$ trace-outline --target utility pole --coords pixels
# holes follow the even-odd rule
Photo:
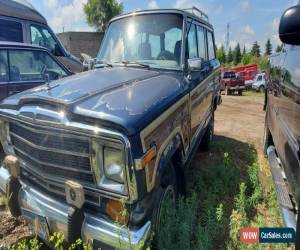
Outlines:
[[[230,25],[231,24],[227,23],[227,27],[226,40],[226,52],[228,52],[229,48],[229,42],[230,40],[229,35]]]

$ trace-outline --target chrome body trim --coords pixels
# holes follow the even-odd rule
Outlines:
[[[116,142],[122,142],[124,146],[125,156],[126,160],[125,169],[126,176],[125,181],[125,185],[127,185],[128,195],[124,196],[111,191],[99,188],[100,189],[95,188],[91,190],[93,190],[103,194],[107,197],[111,197],[119,199],[124,199],[125,197],[125,202],[129,203],[133,203],[138,199],[138,195],[135,174],[133,165],[131,165],[133,162],[131,152],[131,145],[129,140],[126,136],[121,133],[96,126],[81,123],[77,122],[69,121],[63,112],[58,110],[56,116],[54,111],[46,114],[49,115],[50,113],[55,116],[62,118],[61,122],[52,122],[50,123],[46,120],[37,120],[28,116],[25,116],[24,112],[21,116],[20,114],[22,107],[20,110],[4,109],[0,109],[0,117],[5,120],[11,122],[11,121],[31,126],[42,128],[44,129],[51,128],[59,130],[68,134],[72,133],[72,136],[78,136],[87,138],[88,135],[91,139],[95,138],[102,139],[102,140],[115,143]],[[26,109],[27,114],[32,109]]]
[[[272,175],[278,202],[284,222],[286,226],[292,228],[296,231],[297,217],[295,212],[295,208],[291,201],[291,199],[289,195],[288,189],[282,175],[282,171],[283,169],[281,168],[276,154],[276,150],[274,146],[269,146],[267,150],[267,154]]]
[[[135,229],[129,229],[128,227],[120,225],[105,219],[100,216],[84,213],[85,218],[81,228],[81,236],[85,241],[90,243],[96,240],[104,244],[113,248],[124,249],[138,249],[150,236],[151,222],[149,221],[139,228]],[[21,183],[21,188],[18,195],[18,202],[23,215],[28,222],[33,226],[37,215],[45,218],[49,227],[50,233],[57,232],[62,232],[67,240],[68,238],[68,212],[71,206],[66,203],[50,197],[43,193],[24,183]],[[0,169],[0,184],[3,185],[4,183],[1,177],[5,175],[5,171],[2,166]]]
[[[3,192],[1,193],[6,194],[7,190],[7,186],[11,178],[11,176],[7,169],[2,166],[0,168],[0,192]]]
[[[89,154],[77,152],[74,152],[63,150],[52,148],[48,148],[41,146],[35,144],[27,140],[12,132],[10,132],[10,136],[11,134],[14,138],[15,137],[28,145],[34,148],[40,149],[41,150],[48,151],[56,153],[60,153],[70,155],[84,157],[89,157]]]
[[[117,247],[115,249],[128,249],[132,250],[137,249],[142,249],[143,245],[150,236],[151,226],[151,222],[149,221],[145,223],[142,227],[138,229],[134,229],[130,230],[129,228],[108,222],[98,217],[90,215],[86,215],[82,228],[82,237],[85,242],[93,242],[96,240],[109,246]]]

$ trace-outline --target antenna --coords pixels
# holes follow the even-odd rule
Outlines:
[[[230,32],[230,25],[231,24],[227,23],[227,27],[226,40],[226,52],[228,52],[229,48],[230,35],[229,30]]]

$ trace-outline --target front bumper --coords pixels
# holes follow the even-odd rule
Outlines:
[[[144,242],[150,237],[151,224],[150,220],[141,227],[137,229],[130,229],[124,226],[121,226],[107,220],[100,215],[99,216],[86,213],[84,213],[84,218],[81,229],[81,236],[84,241],[92,244],[94,248],[111,249],[139,249]],[[22,212],[22,214],[31,225],[35,225],[38,217],[42,217],[46,219],[50,233],[57,232],[62,232],[67,240],[69,236],[69,213],[71,206],[66,203],[58,201],[54,199],[26,184],[22,183],[21,188],[18,194],[18,202]],[[0,189],[3,193],[7,193],[7,186],[12,177],[4,167],[0,167]]]
[[[232,87],[229,87],[230,90],[244,90],[245,88],[245,86],[236,86]]]
[[[257,90],[258,90],[260,86],[258,85],[252,85],[252,89]]]

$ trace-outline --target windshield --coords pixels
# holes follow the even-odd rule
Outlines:
[[[226,79],[231,78],[235,78],[236,77],[235,72],[225,72],[223,78]]]
[[[126,62],[129,63],[141,63],[146,64],[152,67],[169,68],[179,68],[181,60],[181,49],[182,31],[183,19],[181,15],[173,14],[144,14],[120,19],[111,23],[109,27],[98,56],[97,60],[103,63],[109,63],[109,64]]]

